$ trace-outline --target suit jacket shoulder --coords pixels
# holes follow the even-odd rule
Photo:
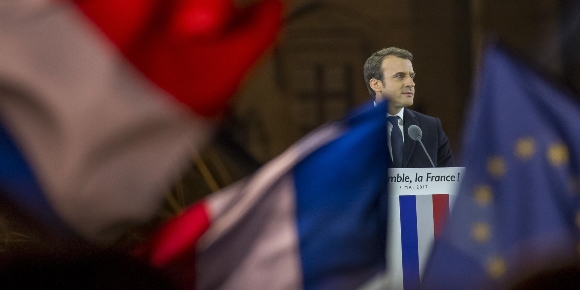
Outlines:
[[[449,167],[454,165],[452,153],[449,147],[449,141],[442,128],[441,122],[438,118],[430,116],[405,108],[404,113],[404,128],[405,140],[404,142],[403,167],[412,168],[425,168],[432,167],[428,158],[418,141],[411,139],[408,134],[408,128],[412,125],[417,125],[422,130],[422,141],[428,153],[436,167]]]

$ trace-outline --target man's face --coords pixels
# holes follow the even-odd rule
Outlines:
[[[389,55],[383,59],[381,67],[383,74],[383,79],[382,81],[371,79],[371,87],[375,91],[376,97],[376,101],[389,100],[389,113],[394,114],[398,113],[403,107],[407,107],[413,104],[415,89],[415,84],[413,80],[415,76],[411,61],[406,59],[399,58],[393,55]]]

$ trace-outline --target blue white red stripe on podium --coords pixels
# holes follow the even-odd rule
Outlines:
[[[421,273],[425,265],[425,255],[419,255],[422,253],[428,253],[431,247],[433,240],[439,236],[442,229],[443,223],[449,212],[449,194],[434,194],[432,195],[399,195],[400,213],[401,237],[402,267],[403,269],[403,283],[404,289],[416,289],[419,285]]]

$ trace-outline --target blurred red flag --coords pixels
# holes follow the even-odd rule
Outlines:
[[[281,23],[281,3],[277,0],[264,0],[247,7],[236,7],[231,0],[145,0],[141,1],[105,0],[43,1],[22,0],[7,2],[0,7],[0,148],[9,148],[0,151],[0,189],[8,200],[32,215],[49,227],[61,220],[75,232],[92,241],[107,243],[113,241],[132,226],[150,220],[164,200],[166,191],[187,165],[192,153],[205,143],[215,128],[215,117],[222,113],[244,77],[254,63],[275,40]]]
[[[220,113],[227,105],[229,98],[234,94],[245,74],[255,62],[276,38],[281,22],[282,4],[277,0],[265,0],[243,8],[238,8],[229,0],[178,0],[174,1],[160,0],[132,1],[106,0],[91,1],[75,0],[80,9],[89,17],[136,67],[152,81],[199,114],[206,116],[214,116]]]

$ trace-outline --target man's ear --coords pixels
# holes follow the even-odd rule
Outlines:
[[[383,86],[381,81],[378,80],[374,78],[371,78],[369,82],[370,88],[374,90],[375,92],[379,92],[381,91]]]

